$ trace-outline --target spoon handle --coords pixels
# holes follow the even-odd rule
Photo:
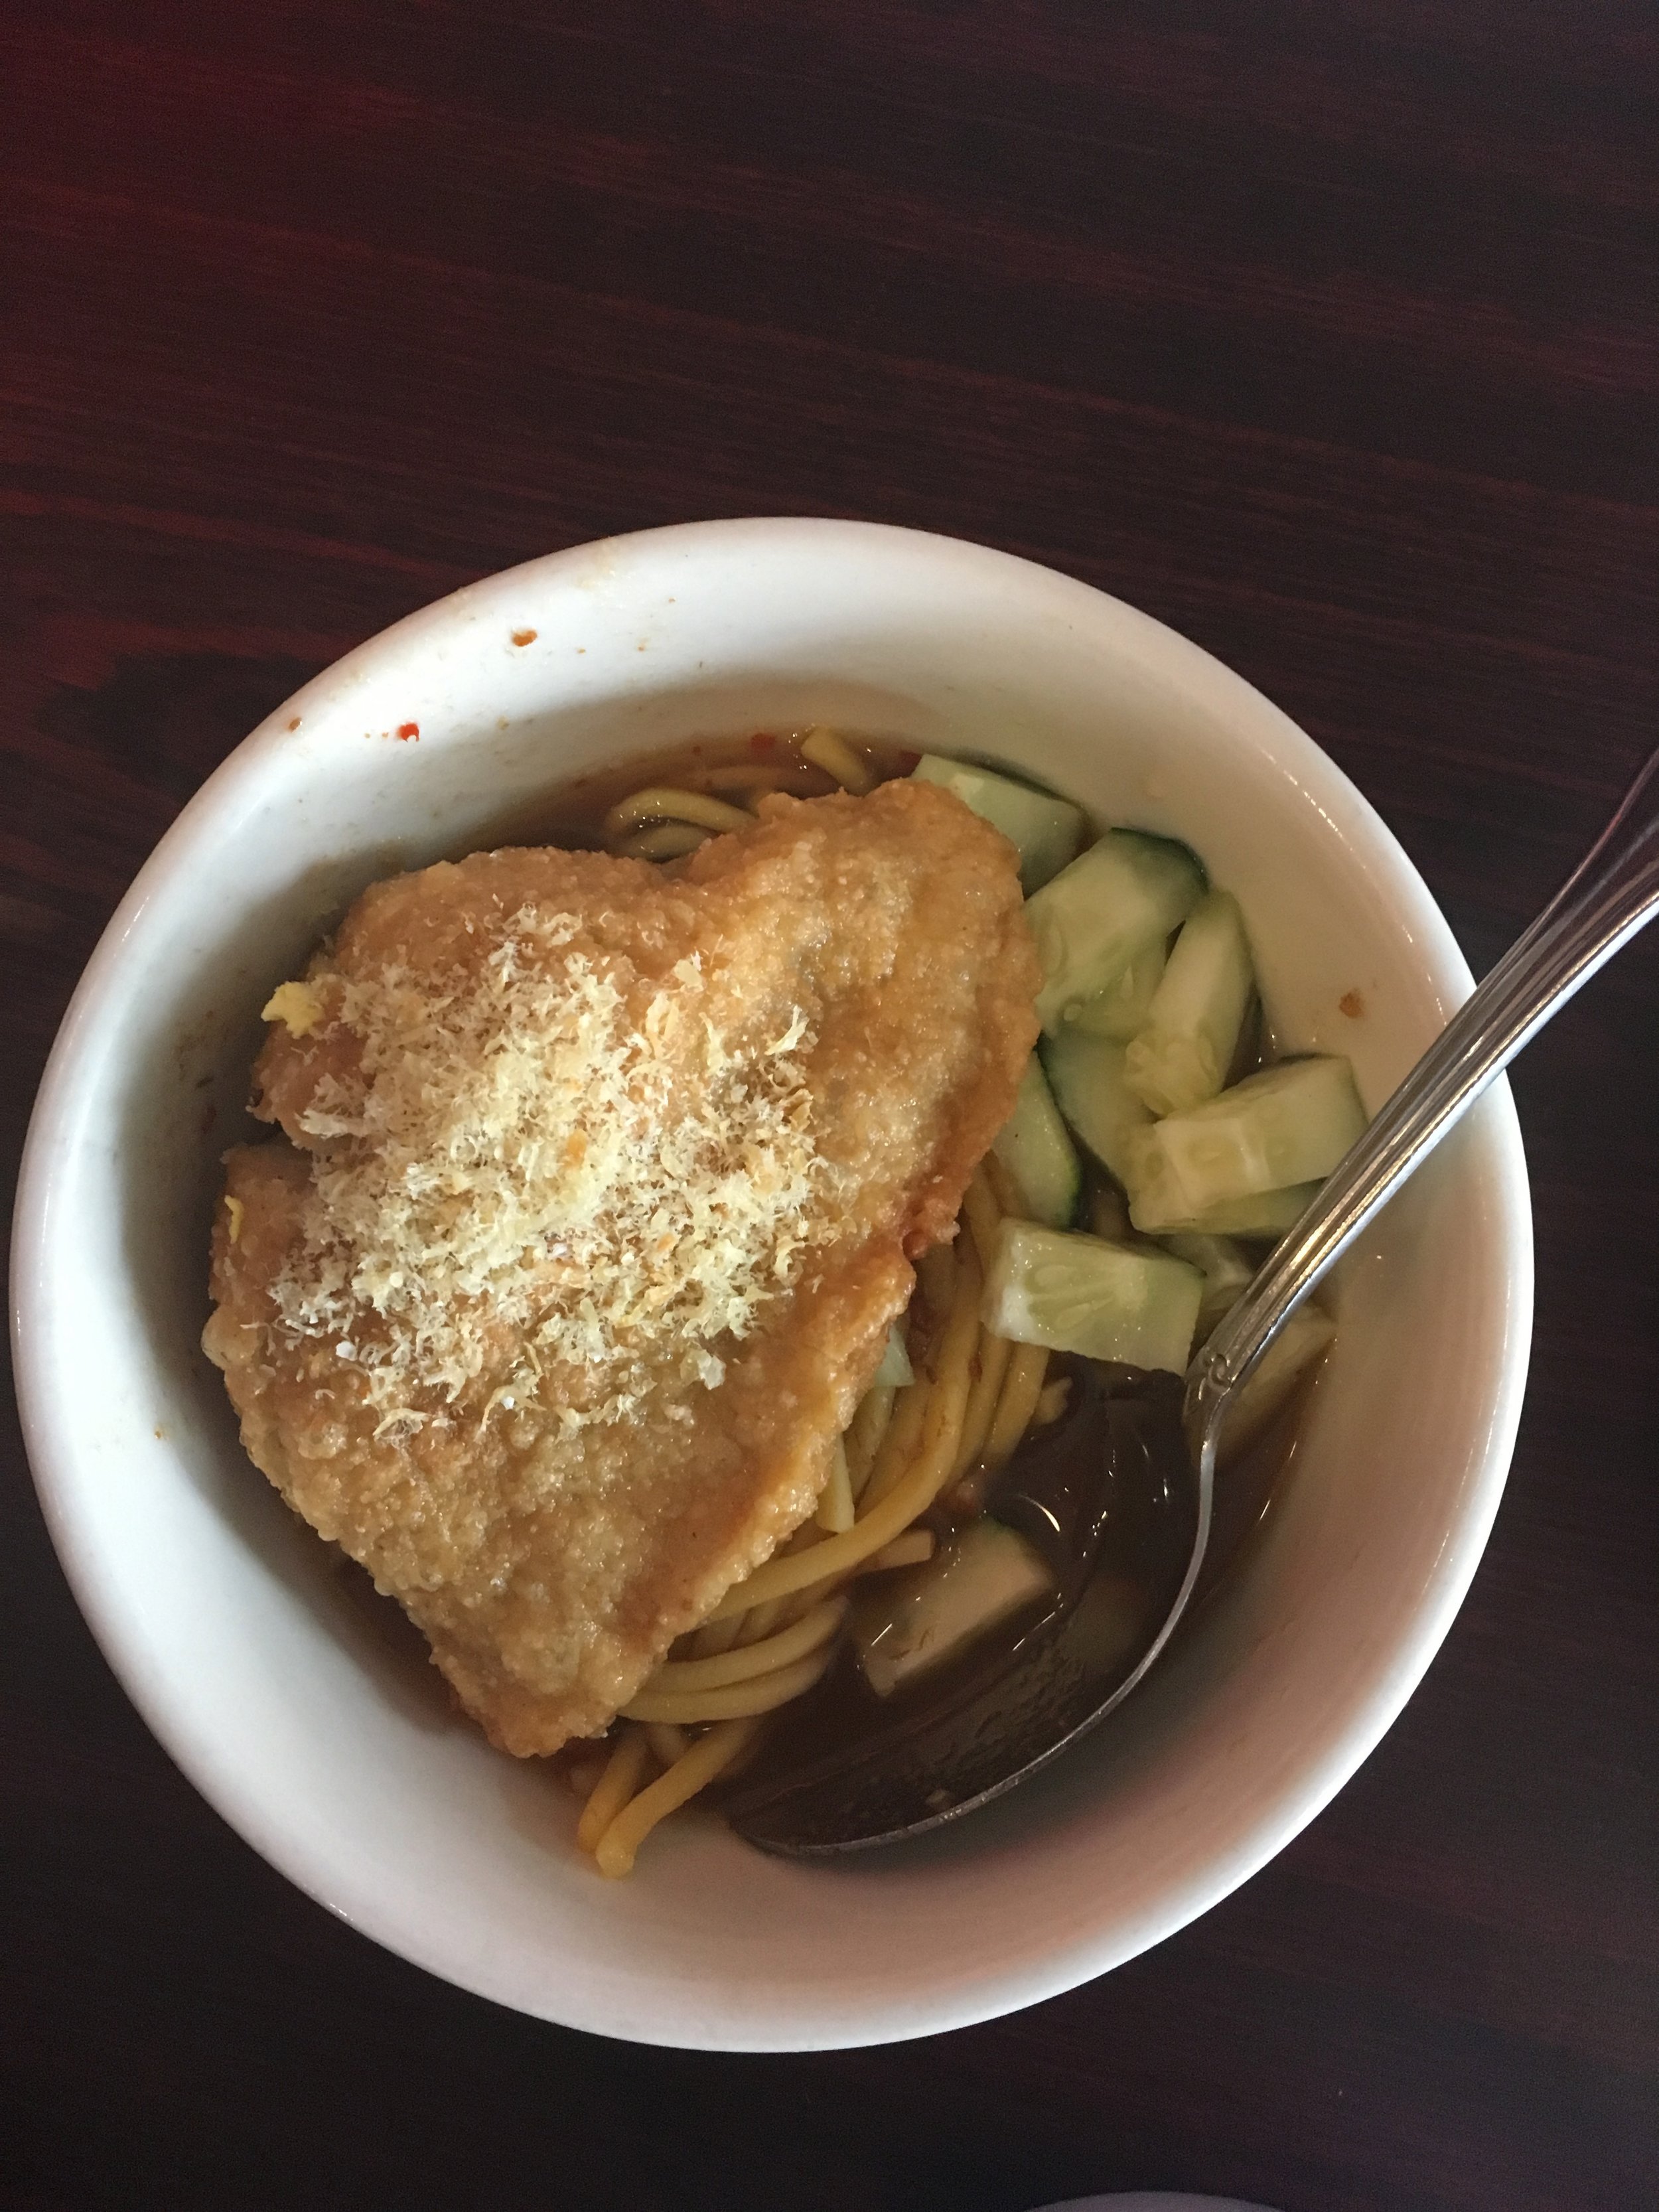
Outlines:
[[[1196,1438],[1212,1423],[1291,1314],[1395,1189],[1555,1012],[1659,909],[1659,751],[1645,765],[1595,845],[1558,895],[1481,982],[1376,1115],[1215,1333],[1189,1373],[1186,1405],[1189,1432]]]

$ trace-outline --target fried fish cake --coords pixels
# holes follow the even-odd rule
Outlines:
[[[1038,963],[1022,909],[1014,849],[944,789],[894,781],[864,798],[766,799],[756,828],[717,838],[672,868],[555,848],[484,853],[372,886],[302,979],[277,992],[256,1073],[256,1110],[284,1133],[231,1153],[214,1240],[207,1352],[222,1369],[250,1455],[295,1510],[404,1604],[462,1702],[501,1748],[530,1756],[603,1729],[684,1633],[809,1516],[914,1279],[911,1258],[950,1232],[970,1171],[1009,1113],[1035,1034]]]

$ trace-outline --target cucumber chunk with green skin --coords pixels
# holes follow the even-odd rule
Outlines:
[[[984,1287],[981,1312],[985,1326],[996,1334],[1020,1342],[1152,1370],[1184,1370],[1189,1356],[1205,1282],[1199,1270],[1161,1250],[1006,1219],[1000,1229]]]
[[[1082,1173],[1078,1154],[1053,1097],[1037,1054],[1031,1054],[1023,1077],[1012,1115],[991,1147],[1011,1176],[1027,1212],[1036,1220],[1053,1228],[1067,1228],[1074,1219],[1081,1188]]]
[[[1067,1011],[1118,984],[1129,965],[1164,941],[1184,921],[1206,888],[1204,872],[1195,856],[1185,846],[1137,832],[1116,829],[1109,832],[1029,899],[1025,910],[1036,936],[1045,978],[1036,1003],[1039,1018],[1049,1035],[1058,1032]]]
[[[1060,1036],[1042,1041],[1042,1060],[1057,1106],[1072,1129],[1115,1177],[1127,1187],[1134,1139],[1152,1125],[1149,1112],[1129,1089],[1125,1074],[1125,1047],[1067,1026]]]
[[[1335,1322],[1316,1305],[1305,1304],[1291,1314],[1247,1379],[1227,1416],[1219,1438],[1219,1458],[1224,1465],[1240,1455],[1261,1433],[1284,1406],[1313,1364],[1324,1353],[1336,1334]]]
[[[1321,1188],[1320,1182],[1310,1182],[1218,1205],[1194,1214],[1183,1212],[1180,1194],[1157,1182],[1142,1188],[1132,1197],[1129,1211],[1131,1223],[1137,1231],[1167,1240],[1182,1232],[1218,1237],[1276,1239],[1290,1230]]]
[[[948,1540],[925,1565],[882,1580],[879,1586],[861,1595],[854,1611],[851,1636],[871,1689],[884,1698],[963,1650],[988,1631],[1054,1594],[1054,1580],[1033,1547],[1017,1532],[992,1519],[978,1519]]]
[[[1167,1115],[1133,1137],[1127,1182],[1133,1201],[1158,1194],[1155,1209],[1177,1218],[1199,1216],[1213,1207],[1327,1176],[1363,1132],[1367,1121],[1346,1058],[1327,1056],[1289,1061],[1259,1073],[1189,1111]]]
[[[1161,940],[1129,963],[1116,981],[1103,991],[1068,1008],[1063,1018],[1065,1026],[1126,1045],[1144,1030],[1155,993],[1164,973],[1167,956]]]
[[[1164,1240],[1175,1255],[1198,1267],[1205,1279],[1197,1328],[1199,1340],[1203,1341],[1238,1301],[1255,1274],[1255,1266],[1243,1249],[1229,1237],[1191,1231],[1173,1233]]]
[[[1212,890],[1194,910],[1181,930],[1149,1006],[1144,1029],[1129,1042],[1126,1073],[1131,1087],[1156,1116],[1188,1111],[1220,1092],[1233,1060],[1255,989],[1253,965],[1240,908],[1230,893]]]
[[[951,790],[971,809],[1006,836],[1019,852],[1021,887],[1028,896],[1048,882],[1075,857],[1086,833],[1085,816],[1077,805],[978,766],[925,753],[912,775]]]

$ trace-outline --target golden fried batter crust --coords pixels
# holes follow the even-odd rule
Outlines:
[[[215,1228],[207,1350],[223,1370],[250,1456],[311,1525],[364,1565],[419,1625],[464,1705],[506,1751],[534,1755],[604,1728],[683,1634],[812,1511],[845,1427],[913,1287],[912,1257],[951,1231],[969,1173],[1008,1115],[1036,1031],[1036,957],[1023,915],[1013,848],[941,787],[896,781],[865,798],[767,799],[756,829],[714,839],[674,868],[547,848],[482,854],[374,885],[355,906],[307,979],[332,1014],[304,1036],[274,1025],[255,1070],[259,1111],[286,1134],[228,1155],[227,1198]],[[453,1397],[415,1383],[419,1426],[387,1420],[337,1340],[285,1323],[272,1290],[310,1266],[303,1227],[316,1174],[353,1136],[319,1134],[314,1108],[362,1091],[361,1041],[340,1013],[349,984],[400,969],[409,987],[439,996],[477,987],[485,962],[526,912],[572,918],[566,940],[641,1009],[677,991],[676,964],[696,954],[704,994],[741,1050],[795,1031],[821,1174],[805,1249],[743,1340],[724,1339],[718,1387],[688,1378],[663,1347],[652,1386],[626,1419],[571,1428],[560,1406],[582,1402],[583,1375],[556,1364],[526,1398],[521,1341],[486,1321],[480,1370]],[[367,1310],[352,1326],[363,1342],[384,1325]]]

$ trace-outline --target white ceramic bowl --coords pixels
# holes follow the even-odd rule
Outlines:
[[[198,1353],[208,1224],[220,1150],[237,1134],[262,1002],[370,878],[483,840],[504,811],[594,763],[692,736],[823,720],[1024,764],[1112,819],[1179,833],[1243,901],[1280,1036],[1350,1053],[1374,1106],[1469,989],[1468,970],[1420,878],[1353,786],[1280,712],[1202,652],[1121,604],[1042,568],[951,539],[836,521],[750,520],[674,528],[576,549],[472,586],[374,640],[309,685],[240,746],[185,809],[133,885],[89,964],[57,1045],[34,1115],[20,1196],[14,1268],[19,1377],[33,1463],[58,1553],[103,1650],[155,1733],[207,1798],[267,1859],[356,1928],[457,1984],[547,2019],[644,2042],[753,2051],[865,2045],[957,2027],[1008,2011],[1097,1976],[1182,1926],[1252,1874],[1326,1804],[1399,1713],[1449,1626],[1482,1549],[1505,1474],[1523,1389],[1532,1305],[1528,1195],[1509,1095],[1496,1092],[1384,1218],[1343,1273],[1340,1342],[1303,1428],[1285,1498],[1255,1560],[1110,1727],[1003,1804],[923,1844],[826,1866],[764,1858],[702,1819],[661,1832],[629,1883],[607,1885],[573,1849],[574,1800],[541,1768],[499,1756],[449,1711],[432,1670],[391,1653],[325,1566],[325,1553],[242,1456],[218,1376]]]

